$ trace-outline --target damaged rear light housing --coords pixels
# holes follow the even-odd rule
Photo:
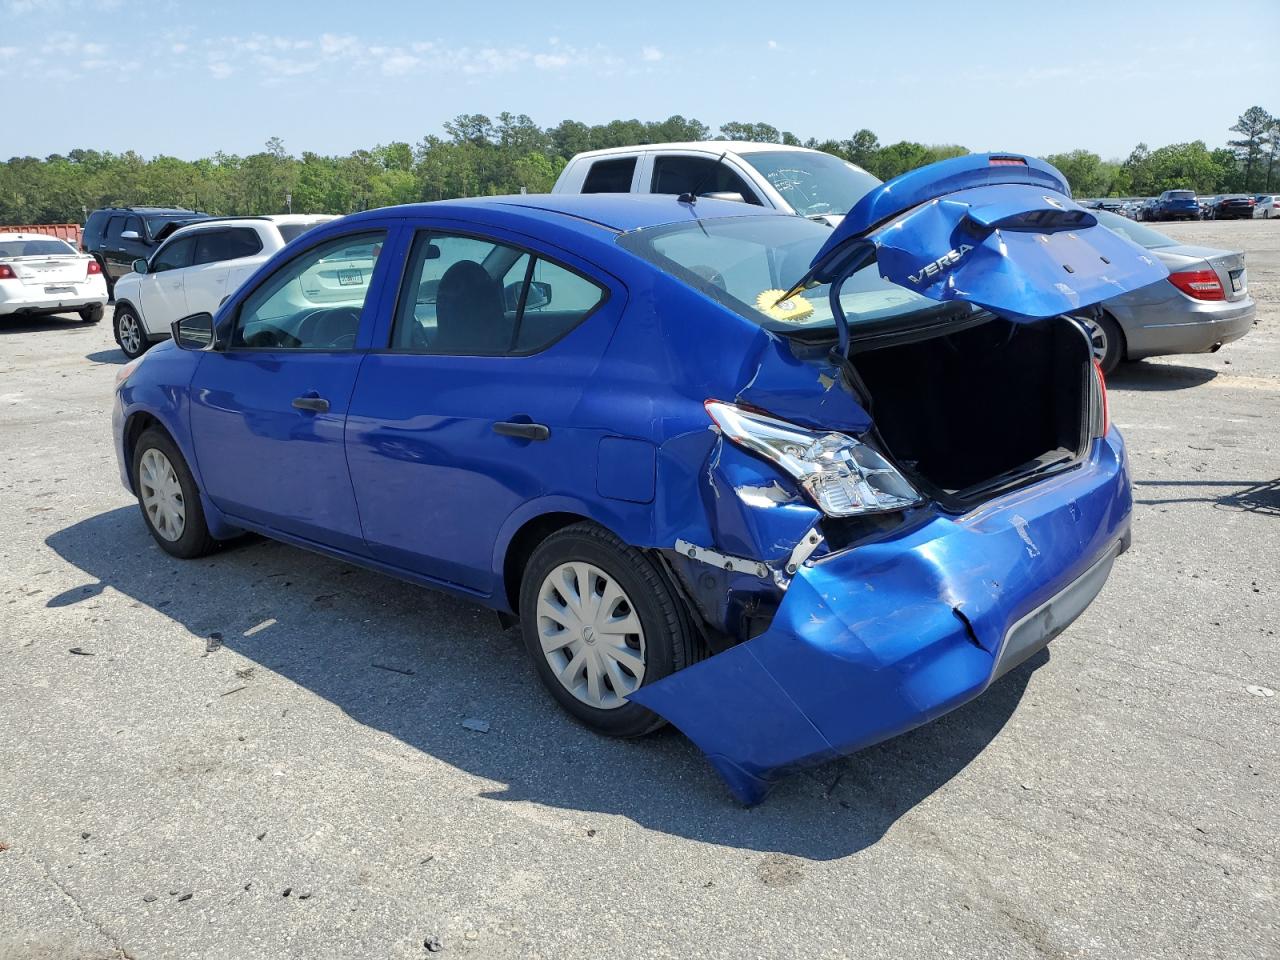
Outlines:
[[[722,435],[741,447],[767,459],[794,478],[821,510],[828,516],[845,517],[901,510],[921,503],[921,496],[893,465],[871,447],[849,436],[833,432],[819,433],[767,415],[718,400],[706,400],[705,408]]]
[[[1220,301],[1226,299],[1226,294],[1220,279],[1213,269],[1200,269],[1169,273],[1169,282],[1192,298],[1205,301]]]

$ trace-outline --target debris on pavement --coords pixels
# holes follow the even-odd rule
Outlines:
[[[96,654],[90,651],[89,652],[78,646],[70,648],[68,652],[74,655],[85,656],[95,656]]]
[[[1275,690],[1264,686],[1256,685],[1247,685],[1245,688],[1248,693],[1257,697],[1268,698],[1275,696]]]
[[[440,952],[444,949],[442,943],[438,937],[433,936],[427,938],[424,942],[424,946],[427,951],[433,953]]]
[[[177,902],[182,902],[189,901],[193,896],[192,892],[188,891],[183,893],[177,897]]]
[[[461,726],[465,729],[480,733],[487,733],[490,729],[490,725],[488,721],[476,718],[466,718],[461,721]]]
[[[149,903],[153,902],[157,900],[157,896],[152,894],[147,894],[142,898],[144,902]]]
[[[241,685],[234,687],[219,694],[220,697],[224,697],[246,689],[248,685],[241,684]]]
[[[206,654],[214,652],[221,648],[222,644],[223,636],[220,632],[212,632],[206,640]]]

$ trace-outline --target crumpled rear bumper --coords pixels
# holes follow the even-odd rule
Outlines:
[[[1000,674],[1032,654],[1064,629],[1100,590],[1115,556],[1127,546],[1132,502],[1122,443],[1115,432],[1096,443],[1089,459],[1080,468],[1002,497],[961,518],[937,513],[905,532],[831,555],[801,569],[792,580],[770,628],[761,635],[640,690],[630,698],[668,719],[700,747],[743,803],[756,803],[785,770],[846,755],[929,721],[976,697]]]

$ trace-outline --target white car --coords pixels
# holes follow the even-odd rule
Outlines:
[[[858,199],[881,182],[860,167],[829,154],[806,148],[778,144],[735,141],[703,141],[623,147],[579,153],[570,160],[553,187],[553,193],[648,193],[698,196],[741,201],[836,224]]]
[[[1280,198],[1275,195],[1257,195],[1252,217],[1257,218],[1271,219],[1274,218],[1280,218],[1280,208],[1276,204]]]
[[[238,288],[258,267],[295,238],[314,227],[336,217],[313,215],[275,215],[204,220],[175,230],[148,259],[134,261],[134,271],[118,279],[115,285],[114,334],[123,352],[131,359],[143,354],[153,343],[169,338],[171,322],[194,313],[215,312],[224,299]]]
[[[84,321],[94,324],[101,319],[108,295],[100,265],[91,255],[81,253],[62,239],[36,233],[0,233],[0,317],[23,315],[77,312]]]

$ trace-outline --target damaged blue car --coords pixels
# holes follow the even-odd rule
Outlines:
[[[249,530],[475,600],[518,622],[538,677],[566,711],[601,734],[636,737],[670,721],[701,748],[741,802],[756,803],[785,770],[847,754],[931,720],[977,695],[1060,633],[1097,595],[1130,536],[1131,495],[1123,442],[1108,422],[1105,387],[1082,322],[1099,302],[1164,278],[1165,270],[1148,252],[1097,224],[1053,167],[1026,156],[988,154],[943,161],[869,190],[836,226],[699,196],[524,196],[452,201],[367,211],[318,227],[279,252],[217,310],[176,321],[172,339],[123,369],[113,414],[120,471],[158,545],[177,557],[196,557]]]

